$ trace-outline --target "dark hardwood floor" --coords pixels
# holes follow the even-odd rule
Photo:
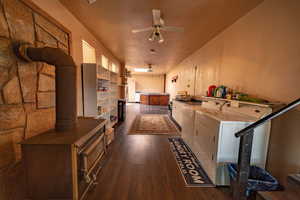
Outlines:
[[[136,115],[140,113],[156,113],[163,114],[167,113],[166,107],[144,106],[137,104],[129,104],[127,107],[127,115],[126,121],[117,128],[117,138],[110,147],[109,155],[99,176],[98,184],[95,188],[89,195],[89,200],[227,200],[231,199],[228,193],[216,188],[206,188],[186,187],[182,176],[178,168],[177,164],[171,151],[166,136],[151,135],[126,135]]]

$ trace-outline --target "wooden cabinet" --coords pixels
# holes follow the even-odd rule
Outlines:
[[[152,105],[160,105],[160,96],[156,95],[150,95],[149,98],[149,104]]]
[[[147,95],[140,95],[140,103],[145,105],[149,105],[149,96]]]
[[[169,95],[162,95],[160,96],[159,97],[160,101],[160,105],[167,106],[169,103]]]
[[[148,105],[154,105],[167,106],[169,103],[169,95],[165,95],[161,94],[163,95],[147,94],[141,94],[140,96],[140,100],[141,104]]]

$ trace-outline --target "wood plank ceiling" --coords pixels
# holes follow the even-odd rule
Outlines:
[[[164,73],[205,44],[215,36],[242,16],[262,2],[264,0],[98,0],[91,5],[87,3],[87,0],[60,0],[62,4],[70,10],[115,56],[129,68],[140,67],[145,67],[148,62],[154,64],[154,73]],[[152,25],[152,9],[156,8],[162,11],[164,21],[166,25],[184,27],[185,31],[183,33],[173,32],[162,32],[166,42],[160,44],[148,41],[149,32],[134,34],[131,33],[131,29],[148,27]],[[149,49],[155,49],[156,54],[151,54]]]

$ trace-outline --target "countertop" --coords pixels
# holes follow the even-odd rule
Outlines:
[[[79,146],[86,141],[84,139],[88,139],[105,125],[106,120],[104,119],[82,118],[78,118],[78,122],[76,127],[72,130],[59,132],[54,129],[28,139],[20,143],[23,145],[46,144],[57,145],[67,145],[74,144]]]
[[[225,112],[217,110],[205,108],[202,108],[204,107],[198,104],[200,103],[189,102],[175,101],[182,104],[187,108],[191,109],[198,113],[208,116],[218,121],[226,121],[231,122],[229,121],[242,122],[254,122],[258,120],[257,118],[246,115],[239,114],[237,113]]]
[[[151,96],[151,95],[156,96],[160,96],[158,95],[165,96],[169,96],[169,94],[167,93],[140,93],[140,95]]]

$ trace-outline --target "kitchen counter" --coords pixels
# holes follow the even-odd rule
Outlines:
[[[152,105],[167,106],[169,103],[169,94],[165,93],[141,93],[140,96],[140,100],[141,104],[148,105]]]
[[[201,114],[207,115],[208,116],[218,121],[232,121],[251,122],[255,122],[257,119],[254,117],[249,116],[241,114],[235,113],[231,113],[227,111],[221,111],[213,109],[205,108],[198,102],[191,102],[175,101],[179,103],[180,103],[185,107],[193,110]]]
[[[151,95],[164,96],[169,96],[169,94],[167,93],[140,93],[140,95],[151,96]]]
[[[268,113],[268,108],[266,108],[250,105],[240,105],[240,107],[235,107],[228,103],[224,102],[217,102],[203,101],[200,105],[196,102],[191,102],[173,101],[172,112],[172,117],[182,129],[180,133],[182,138],[200,161],[203,168],[209,177],[215,185],[222,186],[229,185],[230,182],[226,165],[223,163],[232,162],[237,162],[238,158],[239,142],[239,138],[236,138],[234,134],[235,133],[246,127]],[[268,146],[268,140],[270,132],[270,122],[259,127],[254,130],[253,147],[251,160],[251,164],[264,168],[266,161]]]

